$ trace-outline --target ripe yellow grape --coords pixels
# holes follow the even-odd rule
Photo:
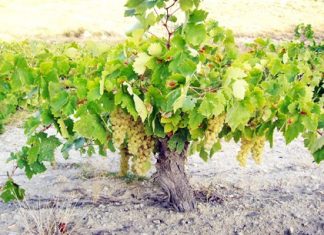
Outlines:
[[[128,135],[128,146],[129,152],[133,155],[132,162],[133,163],[132,168],[133,173],[143,176],[146,175],[146,174],[149,169],[151,157],[151,153],[153,152],[154,146],[154,141],[152,137],[147,135],[146,135],[145,131],[144,126],[140,120],[134,122],[132,125],[132,128],[128,130],[127,137]]]
[[[262,137],[256,137],[254,140],[254,144],[251,151],[252,152],[252,156],[256,164],[260,164],[262,160],[263,150],[264,150],[265,142],[266,140],[264,136],[260,136]]]
[[[111,113],[110,116],[110,122],[112,126],[113,136],[113,142],[115,146],[115,147],[119,148],[124,142],[125,141],[128,128],[131,127],[132,117],[124,112],[122,109],[117,109]]]
[[[224,124],[225,118],[225,114],[221,114],[221,115],[214,117],[208,121],[207,129],[206,129],[204,141],[204,146],[206,150],[210,151],[213,146],[217,141],[218,139],[218,135],[222,129]]]
[[[247,163],[247,159],[250,152],[254,144],[254,141],[250,139],[242,138],[241,141],[241,148],[237,156],[237,160],[238,160],[240,165],[244,167],[245,167]]]
[[[151,164],[151,154],[153,151],[155,143],[151,136],[146,135],[145,130],[143,123],[138,119],[136,122],[131,116],[120,109],[118,109],[111,113],[110,117],[110,121],[112,125],[113,135],[113,142],[116,147],[120,149],[121,157],[120,174],[125,175],[128,170],[128,162],[131,156],[132,158],[132,169],[133,173],[143,176],[147,173],[150,168]]]

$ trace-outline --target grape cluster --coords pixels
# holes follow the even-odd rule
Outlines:
[[[112,127],[113,135],[113,139],[114,145],[118,148],[123,144],[126,138],[127,132],[127,131],[132,125],[132,117],[124,112],[122,109],[115,109],[110,115],[110,120]]]
[[[207,129],[206,129],[204,141],[204,146],[206,150],[210,151],[213,146],[217,141],[218,137],[218,135],[222,129],[225,119],[225,114],[222,114],[209,120],[208,121]]]
[[[146,135],[145,130],[143,123],[139,120],[135,121],[131,116],[120,109],[118,109],[110,114],[110,121],[112,125],[113,135],[113,141],[115,146],[120,149],[121,158],[120,167],[120,175],[126,175],[129,167],[128,163],[130,158],[132,158],[132,169],[133,173],[143,176],[147,173],[150,168],[151,164],[151,154],[153,151],[155,143],[153,137]]]
[[[254,144],[251,150],[252,154],[252,156],[256,164],[260,164],[262,160],[262,156],[266,140],[264,136],[259,136],[254,139]]]
[[[146,175],[146,174],[150,167],[151,154],[153,151],[154,145],[154,141],[152,137],[147,135],[146,135],[145,131],[144,126],[140,120],[137,120],[139,121],[134,122],[131,129],[129,129],[127,134],[128,136],[128,148],[130,153],[134,156],[132,159],[132,172],[138,175]]]
[[[244,167],[246,166],[248,156],[250,152],[254,145],[254,141],[250,139],[242,138],[241,141],[241,147],[239,152],[237,156],[237,160],[238,160],[240,165]]]

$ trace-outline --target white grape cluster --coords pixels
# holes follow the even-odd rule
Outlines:
[[[238,160],[240,165],[245,167],[247,163],[247,159],[250,152],[252,153],[252,157],[257,164],[260,164],[262,160],[262,156],[265,144],[265,137],[263,136],[259,137],[256,137],[252,139],[242,138],[241,141],[241,147],[239,152],[237,156],[237,160]]]
[[[146,174],[150,167],[151,157],[151,153],[153,152],[154,146],[154,141],[152,137],[147,135],[146,135],[145,131],[144,126],[140,120],[139,120],[135,122],[134,121],[132,128],[128,130],[128,148],[129,152],[133,155],[132,162],[132,170],[135,174],[143,176],[146,175]]]
[[[110,122],[112,126],[113,136],[113,142],[116,147],[119,148],[124,142],[125,141],[128,129],[132,126],[132,117],[124,112],[122,109],[115,109],[110,115]]]
[[[241,141],[241,147],[239,152],[237,156],[237,160],[238,160],[240,165],[244,167],[245,167],[247,163],[247,159],[250,152],[254,144],[253,140],[244,138],[242,138]]]
[[[254,139],[254,143],[253,147],[251,151],[252,152],[252,156],[256,164],[260,164],[262,160],[262,157],[266,140],[264,136],[259,136],[261,137],[257,137]]]
[[[131,116],[120,109],[115,110],[117,111],[112,112],[110,117],[110,121],[112,125],[113,135],[113,140],[115,147],[119,148],[121,156],[120,169],[120,175],[126,175],[128,171],[129,167],[129,159],[132,158],[132,169],[133,173],[143,176],[147,173],[150,168],[151,164],[151,154],[153,151],[155,144],[154,139],[150,136],[145,133],[145,129],[143,123],[139,120],[135,121]]]
[[[204,148],[209,151],[212,149],[213,145],[217,142],[218,138],[218,135],[222,129],[224,124],[225,118],[225,114],[221,114],[221,115],[211,118],[213,119],[208,120],[207,128],[205,132],[204,143]]]

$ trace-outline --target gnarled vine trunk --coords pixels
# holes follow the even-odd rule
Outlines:
[[[187,176],[185,172],[185,165],[188,146],[188,143],[186,143],[184,151],[180,154],[174,151],[172,151],[168,148],[167,139],[160,139],[158,145],[159,153],[156,165],[157,170],[156,181],[168,195],[169,202],[177,211],[182,212],[191,211],[195,209],[196,203],[193,191],[189,183]]]

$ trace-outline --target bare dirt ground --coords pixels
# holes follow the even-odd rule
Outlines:
[[[281,135],[277,134],[275,138],[275,146],[272,150],[267,145],[263,165],[257,166],[251,161],[246,169],[239,167],[235,159],[239,145],[234,143],[224,143],[223,150],[215,155],[209,163],[205,163],[197,156],[190,157],[188,167],[191,183],[196,190],[199,201],[197,212],[183,214],[174,212],[163,203],[163,194],[149,178],[143,181],[116,178],[111,172],[118,172],[119,154],[111,153],[105,159],[99,156],[87,157],[73,151],[69,160],[65,160],[57,153],[58,163],[55,169],[50,168],[45,174],[36,176],[30,182],[20,171],[14,179],[28,191],[25,202],[6,204],[0,202],[0,234],[37,234],[35,227],[48,227],[53,221],[67,225],[72,234],[301,234],[324,234],[324,164],[315,165],[300,138],[286,147]],[[45,40],[80,40],[97,39],[110,41],[123,39],[124,33],[135,21],[122,17],[124,1],[98,0],[52,0],[1,0],[0,5],[0,39],[7,40],[40,39]],[[259,36],[265,36],[282,39],[291,38],[293,29],[299,22],[311,23],[320,38],[324,39],[324,1],[302,0],[298,1],[260,0],[206,0],[204,5],[221,24],[234,30],[237,38],[253,38]],[[7,171],[11,171],[12,165],[5,162],[12,152],[17,150],[26,142],[20,122],[13,122],[0,137],[0,186],[5,180]]]
[[[126,31],[130,29],[135,23],[134,19],[123,17],[125,0],[54,0],[0,0],[0,39],[5,40],[42,39],[64,39],[63,34],[72,31],[77,31],[79,28],[84,33],[81,38],[86,39],[92,38],[113,40],[124,36]],[[319,37],[323,38],[324,32],[324,0],[277,0],[204,0],[203,7],[210,12],[210,18],[215,19],[220,22],[220,24],[233,30],[236,36],[252,38],[258,36],[265,36],[274,38],[291,37],[294,27],[300,23],[311,23]]]
[[[278,133],[275,138],[275,146],[272,150],[267,146],[265,152],[264,163],[258,167],[250,160],[248,168],[240,168],[235,158],[239,145],[234,143],[224,143],[223,150],[215,155],[207,164],[197,156],[190,157],[187,170],[193,187],[198,190],[197,195],[199,202],[197,211],[192,213],[176,213],[163,202],[164,195],[149,178],[143,181],[119,178],[110,172],[118,172],[119,155],[111,152],[105,158],[98,156],[90,157],[82,156],[77,152],[72,152],[69,160],[65,160],[57,153],[58,163],[55,169],[51,168],[44,174],[35,177],[29,182],[21,171],[14,179],[28,191],[25,202],[5,204],[0,201],[0,234],[39,234],[35,227],[48,227],[48,221],[67,224],[72,234],[324,234],[324,165],[313,163],[312,158],[304,147],[301,138],[286,146],[282,137]],[[7,131],[0,137],[0,164],[1,168],[0,184],[6,180],[6,171],[10,171],[12,165],[5,163],[11,152],[19,149],[24,143],[23,129],[16,124],[7,127]],[[54,130],[49,130],[50,134],[55,134]]]

